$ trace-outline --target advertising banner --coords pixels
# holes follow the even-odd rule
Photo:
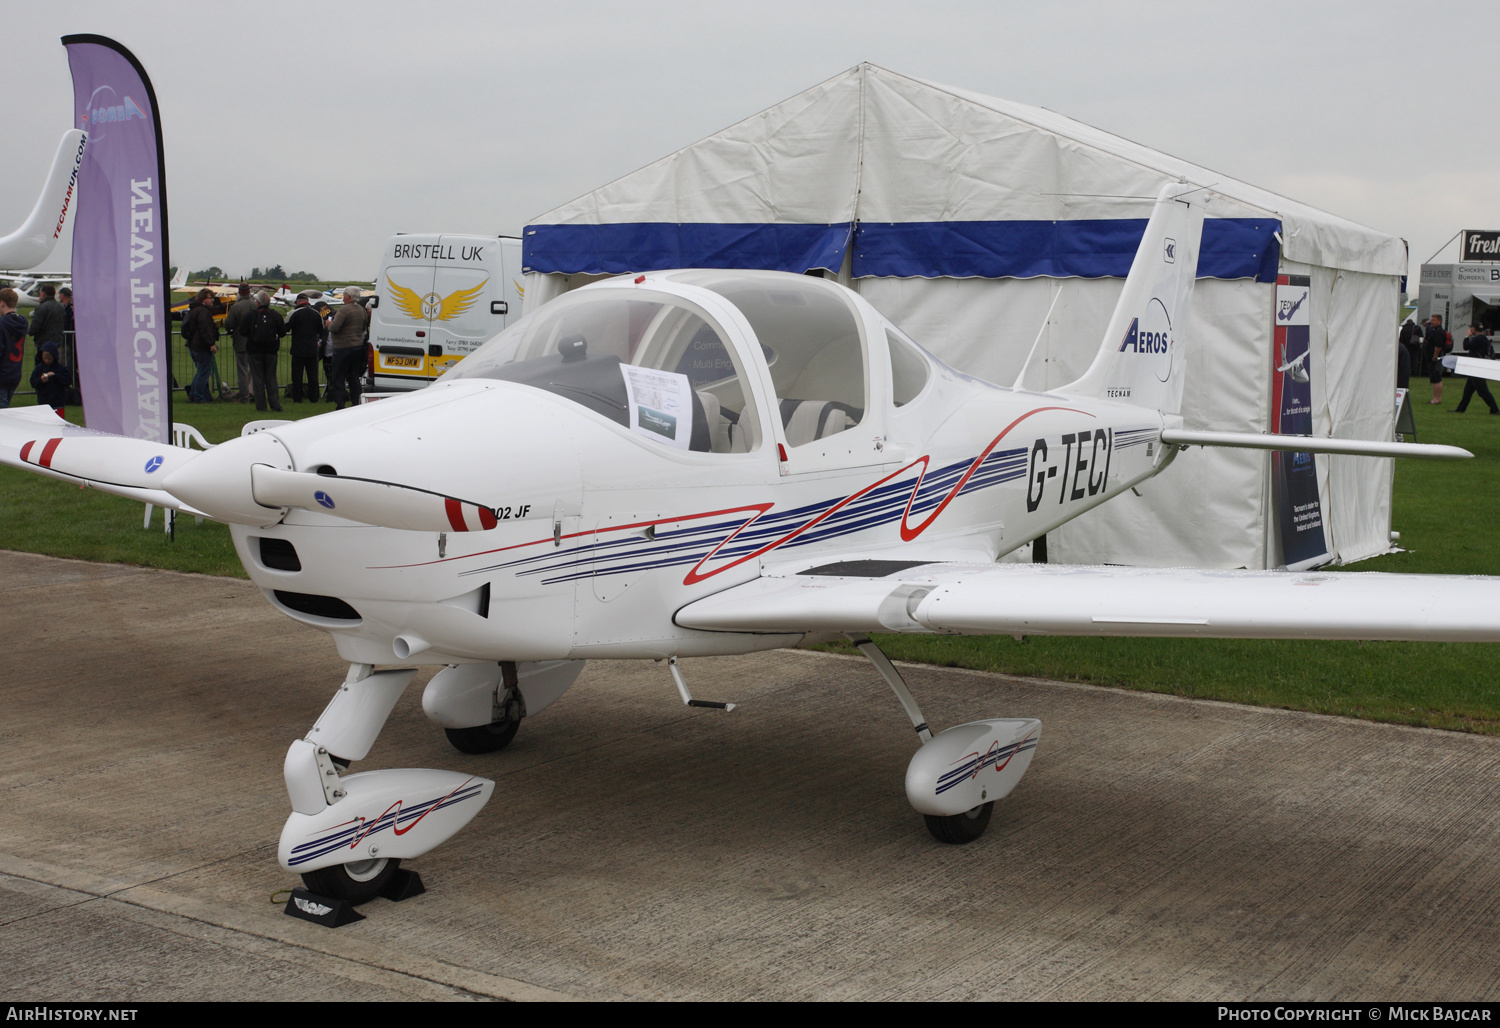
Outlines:
[[[1281,275],[1277,280],[1272,363],[1272,434],[1311,436],[1312,432],[1310,326],[1310,277]],[[1315,459],[1313,453],[1272,452],[1274,494],[1280,530],[1283,565],[1294,570],[1317,566],[1331,558],[1326,545]]]
[[[102,431],[165,442],[171,439],[170,341],[166,193],[162,174],[163,152],[156,96],[139,61],[119,43],[96,34],[64,36],[75,90],[75,126],[87,133],[88,141],[80,169],[73,241],[72,276],[76,315],[78,377],[88,426]]]

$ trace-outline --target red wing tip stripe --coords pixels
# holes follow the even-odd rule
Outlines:
[[[44,447],[38,459],[37,463],[43,467],[50,468],[51,461],[58,447],[62,440],[61,438],[53,438],[48,441]]]
[[[459,532],[469,531],[465,521],[461,502],[452,498],[444,498],[445,510],[450,525],[454,531]]]
[[[19,454],[20,458],[23,462],[29,462],[29,455],[31,450],[35,444],[35,440],[31,440],[24,444],[21,449]]]
[[[484,530],[494,529],[497,525],[498,521],[493,512],[487,508],[479,507],[478,511],[480,523]]]

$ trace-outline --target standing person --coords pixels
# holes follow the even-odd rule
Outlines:
[[[1471,376],[1467,378],[1462,396],[1458,405],[1452,412],[1461,413],[1465,411],[1472,397],[1476,392],[1486,403],[1492,415],[1500,414],[1500,407],[1491,393],[1485,379]],[[1470,325],[1464,344],[1464,349],[1469,357],[1479,359],[1489,359],[1493,357],[1493,349],[1490,340],[1478,325]]]
[[[193,403],[207,403],[212,399],[209,385],[213,362],[213,355],[218,352],[217,341],[220,332],[213,319],[209,304],[213,294],[211,289],[203,288],[194,296],[183,319],[181,334],[184,342],[195,365],[195,375],[187,391],[189,401]]]
[[[65,314],[63,306],[56,300],[56,286],[46,283],[40,289],[41,300],[33,312],[30,323],[30,333],[38,348],[37,360],[40,361],[40,348],[44,343],[51,342],[61,345],[63,341]]]
[[[28,328],[26,319],[15,311],[19,296],[13,288],[0,288],[0,408],[7,408],[21,381],[24,343]]]
[[[333,397],[332,358],[333,352],[331,335],[329,327],[333,314],[331,306],[326,303],[321,303],[318,308],[323,326],[319,349],[324,373],[324,401],[332,402]]]
[[[1443,371],[1441,359],[1451,346],[1451,338],[1442,326],[1442,315],[1435,314],[1430,316],[1423,340],[1424,357],[1429,363],[1429,380],[1432,384],[1433,398],[1429,401],[1430,405],[1442,403]]]
[[[1397,352],[1397,364],[1396,385],[1397,389],[1409,389],[1411,370],[1411,356],[1407,345],[1398,339]]]
[[[289,397],[292,402],[302,403],[304,395],[303,381],[307,382],[305,393],[308,402],[317,402],[319,398],[319,381],[318,368],[320,361],[319,351],[324,331],[323,320],[317,310],[312,307],[307,296],[299,295],[296,300],[296,306],[286,325],[291,335],[290,350],[291,364]]]
[[[272,410],[279,412],[283,410],[277,378],[277,365],[280,339],[287,332],[281,314],[271,308],[269,291],[261,290],[255,296],[256,307],[247,318],[247,357],[251,372],[256,410],[261,411]]]
[[[224,321],[224,331],[231,337],[236,360],[238,379],[238,393],[235,399],[239,402],[248,402],[251,398],[251,371],[248,356],[248,317],[257,307],[251,296],[248,284],[241,282],[238,291],[239,297],[229,309]]]
[[[72,378],[70,369],[60,361],[58,345],[53,341],[42,344],[38,360],[30,376],[30,381],[36,392],[38,405],[50,405],[61,418],[64,414]]]
[[[361,289],[351,286],[344,290],[342,305],[335,314],[329,326],[333,347],[332,386],[335,409],[342,409],[346,402],[358,405],[360,401],[360,377],[365,367],[365,331],[369,316],[359,301]]]
[[[1413,316],[1402,323],[1399,336],[1399,342],[1402,348],[1408,352],[1408,365],[1411,370],[1420,373],[1421,367],[1420,363],[1421,331]]]

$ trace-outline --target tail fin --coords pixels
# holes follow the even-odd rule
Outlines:
[[[1121,401],[1174,414],[1180,411],[1186,360],[1184,348],[1193,286],[1196,276],[1203,220],[1201,203],[1183,198],[1197,189],[1184,183],[1170,183],[1161,190],[1099,350],[1087,373],[1059,392]]]
[[[188,272],[185,267],[179,268],[169,284],[170,289],[175,290],[180,290],[186,288]]]
[[[24,224],[14,232],[0,239],[0,267],[20,269],[37,267],[50,255],[60,234],[75,198],[77,174],[82,160],[87,137],[80,129],[72,129],[64,133],[42,192]]]

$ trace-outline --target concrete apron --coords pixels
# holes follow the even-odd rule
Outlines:
[[[1040,716],[1046,727],[1034,766],[975,845],[939,845],[905,803],[901,780],[914,738],[894,699],[863,661],[797,651],[683,662],[697,694],[744,704],[732,713],[682,708],[664,664],[597,662],[555,706],[525,723],[509,751],[481,757],[458,754],[420,712],[421,674],[361,768],[423,766],[482,773],[499,781],[492,803],[451,842],[414,862],[430,892],[400,904],[374,900],[361,923],[332,931],[284,917],[269,896],[297,882],[275,864],[276,839],[288,809],[280,772],[286,744],[307,731],[345,671],[325,637],[279,616],[244,582],[0,552],[8,651],[0,684],[0,959],[3,999],[352,998],[1285,998],[1494,999],[1500,992],[1499,740],[1215,703],[926,667],[903,668],[935,727],[986,716]]]

